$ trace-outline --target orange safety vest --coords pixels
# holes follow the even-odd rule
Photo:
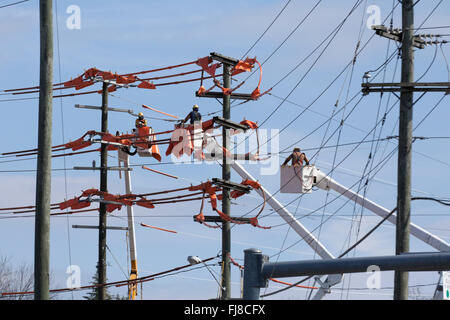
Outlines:
[[[292,166],[302,166],[305,155],[304,153],[297,152],[293,152],[292,155],[292,160],[291,162]]]

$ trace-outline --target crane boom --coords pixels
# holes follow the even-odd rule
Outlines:
[[[290,213],[288,209],[284,206],[269,192],[261,185],[261,189],[254,189],[261,197],[265,197],[267,202],[281,218],[283,218],[302,239],[323,259],[333,259],[335,258],[317,238],[310,232]],[[315,300],[321,299],[325,294],[330,292],[331,287],[341,282],[343,275],[341,274],[334,274],[328,276],[326,280],[322,283],[320,288],[313,298]],[[230,166],[244,179],[249,179],[255,181],[257,181],[251,174],[246,171],[242,165],[235,161]]]
[[[137,278],[137,256],[135,235],[134,222],[134,215],[132,206],[127,206],[128,228],[129,251],[131,263],[130,280],[133,280]],[[119,152],[118,160],[119,158],[119,167],[122,161],[124,168],[129,169],[129,155],[121,150],[119,149],[118,154]],[[132,194],[130,170],[124,170],[125,178],[125,184],[126,194]],[[137,293],[137,285],[134,283],[129,283],[129,300],[135,300]]]
[[[325,174],[314,166],[312,172],[313,185],[323,190],[332,190],[357,203],[368,210],[384,218],[390,214],[389,210],[381,206],[346,187],[340,184],[330,177]],[[412,235],[426,243],[437,250],[443,252],[450,252],[450,245],[440,238],[434,235],[426,230],[415,224],[411,223],[410,226],[410,231]],[[386,219],[393,224],[396,224],[396,216],[394,212]]]
[[[301,168],[300,172],[293,167],[291,173],[281,175],[281,184],[280,191],[286,193],[310,193],[313,186],[325,190],[332,190],[357,203],[368,210],[384,218],[390,214],[389,210],[381,206],[346,187],[340,184],[333,179],[322,172],[313,165],[309,165]],[[262,197],[266,196],[267,202],[293,229],[322,259],[333,259],[335,258],[315,236],[310,232],[277,200],[262,185],[261,188],[254,190]],[[439,251],[450,252],[450,247],[448,243],[417,225],[411,223],[411,234],[429,245]],[[321,287],[313,298],[315,300],[322,299],[325,294],[330,292],[330,288],[342,281],[343,274],[334,274],[328,276],[326,280],[322,282],[318,279]],[[249,173],[238,162],[234,161],[231,166],[243,179],[257,180]],[[391,223],[396,224],[396,216],[393,212],[387,219]],[[285,170],[291,170],[287,168],[281,168]],[[293,181],[297,178],[297,184]]]

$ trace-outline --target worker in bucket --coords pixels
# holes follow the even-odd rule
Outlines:
[[[201,121],[201,115],[199,111],[198,112],[199,108],[198,105],[194,105],[193,108],[193,109],[186,117],[183,122],[184,123],[185,123],[189,120],[190,120],[190,124],[194,124],[196,122]]]
[[[286,159],[282,165],[283,166],[285,166],[291,159],[291,165],[295,167],[298,166],[303,166],[303,162],[305,161],[306,165],[309,165],[309,161],[305,154],[306,153],[302,153],[300,148],[296,147],[293,151],[291,155],[287,158]]]
[[[148,120],[144,119],[144,116],[142,112],[141,111],[138,115],[138,117],[135,122],[136,129],[137,128],[141,128],[147,126],[147,121]]]

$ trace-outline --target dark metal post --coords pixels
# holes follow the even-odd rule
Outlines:
[[[369,267],[376,266],[381,271],[389,271],[396,270],[422,272],[446,270],[450,268],[450,252],[434,252],[432,253],[414,253],[390,256],[378,256],[315,260],[309,260],[263,263],[260,273],[262,278],[269,278],[267,277],[278,278],[317,275],[351,273],[363,273],[368,271]],[[244,269],[247,270],[246,264]]]
[[[263,263],[267,261],[267,257],[263,256],[261,251],[257,249],[248,249],[244,251],[244,273],[243,296],[243,300],[259,300],[260,294],[260,288],[267,287],[267,281],[262,275],[262,269]]]
[[[38,146],[37,171],[36,180],[36,201],[35,234],[34,282],[35,300],[49,300],[49,264],[50,256],[49,252],[50,232],[50,206],[51,184],[51,160],[52,126],[53,68],[53,32],[52,9],[52,1],[41,0],[39,4],[40,8],[40,82],[39,101]]]
[[[398,193],[397,198],[398,212],[396,224],[396,255],[409,252],[411,196],[411,171],[412,149],[412,131],[413,109],[413,92],[411,87],[410,90],[402,90],[400,98],[399,135],[398,166]],[[402,0],[402,68],[401,83],[412,83],[414,80],[414,52],[413,48],[414,34],[414,5],[413,0]],[[394,300],[408,300],[408,273],[403,271],[396,271],[394,275]]]
[[[100,201],[99,222],[99,238],[98,267],[98,284],[100,285],[98,288],[98,300],[106,300],[106,287],[102,285],[106,283],[107,279],[106,274],[106,229],[107,219],[106,204]],[[107,192],[107,144],[101,144],[101,158],[100,181],[100,191]],[[101,124],[101,131],[105,133],[108,131],[108,90],[107,92],[108,84],[104,82],[102,90],[102,101]]]
[[[223,264],[222,273],[222,293],[221,298],[225,300],[230,299],[231,295],[231,268],[230,263],[231,241],[231,231],[230,222],[224,221],[222,224],[222,260]],[[223,214],[230,215],[230,188],[223,188],[222,209]],[[231,67],[228,63],[223,63],[223,88],[231,88]],[[229,182],[231,178],[231,174],[229,161],[224,151],[223,155],[222,178],[224,181]],[[230,120],[230,95],[223,95],[223,119]],[[230,150],[229,131],[224,125],[222,131],[223,140],[222,145],[228,150]]]

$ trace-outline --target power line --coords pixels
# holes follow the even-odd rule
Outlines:
[[[307,106],[303,112],[298,115],[279,131],[276,136],[279,136],[281,132],[291,125],[306,111],[322,97],[340,77],[345,71],[353,63],[354,57],[344,68],[318,96]],[[334,33],[333,39],[336,35],[335,31],[337,32],[343,25],[343,24],[357,7],[362,3],[357,1],[350,12],[348,13],[346,17],[330,34],[326,39],[327,39]],[[269,116],[265,119],[263,123],[267,121],[281,106],[286,100],[293,91],[293,89],[283,100]],[[374,37],[374,33],[366,42],[356,54],[356,56],[360,54]],[[398,6],[398,2],[392,10],[393,11]],[[304,77],[295,85],[298,86]],[[240,144],[245,142],[249,137],[243,140]],[[273,136],[269,140],[264,143],[265,144],[272,140]],[[314,64],[309,68],[309,72],[310,71]],[[330,41],[327,46],[331,43],[331,39]],[[237,145],[235,149],[239,146]],[[323,54],[323,50],[321,54]]]
[[[20,1],[12,3],[6,5],[0,6],[0,9],[3,8],[15,5],[26,2],[31,1],[29,0],[22,0],[24,1]]]
[[[346,254],[360,243],[366,238],[382,224],[387,218],[384,219],[367,233],[365,236],[358,241],[351,247],[338,257],[340,257]],[[266,294],[260,297],[264,297],[279,293],[289,289],[308,280],[313,277],[311,276],[303,279],[285,288]],[[432,198],[424,197],[418,197],[416,198],[410,198],[417,200],[433,200],[446,205],[450,205],[450,202]],[[442,102],[444,95],[436,104],[431,110],[419,123],[413,130],[417,129],[417,127],[423,123],[423,122],[436,107]],[[395,151],[398,149],[398,145],[390,154],[389,158],[393,156]],[[287,248],[289,248],[303,240],[303,238],[298,241],[292,245]],[[390,212],[388,216],[392,215],[397,208],[396,208]],[[351,199],[349,199],[343,204],[345,205]],[[335,213],[339,211],[343,206],[341,206]],[[332,217],[330,216],[325,222],[329,220]],[[332,200],[333,201],[341,196],[341,195]],[[318,228],[317,226],[312,232]],[[388,162],[386,160],[385,164]]]
[[[268,31],[276,21],[279,17],[284,11],[291,1],[292,0],[288,0],[281,10],[272,21],[269,25],[264,31],[253,44],[242,56],[241,60],[245,58],[245,57],[256,45]]]

